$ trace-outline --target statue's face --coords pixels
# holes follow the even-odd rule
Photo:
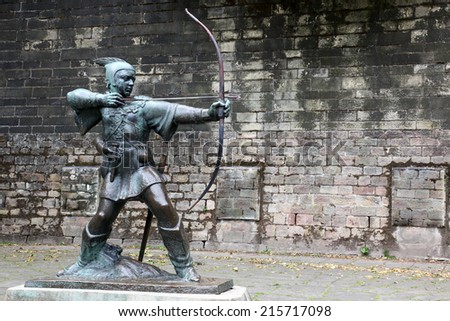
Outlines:
[[[117,71],[114,77],[114,83],[110,88],[112,92],[116,92],[120,94],[124,97],[128,97],[130,96],[133,89],[134,84],[135,80],[135,72],[132,70],[127,69],[123,69],[118,71]]]

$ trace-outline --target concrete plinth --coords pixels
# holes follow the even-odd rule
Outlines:
[[[6,293],[5,300],[8,301],[251,301],[250,295],[248,294],[247,289],[243,287],[235,286],[231,289],[220,294],[190,294],[176,293],[154,292],[129,291],[107,290],[72,289],[50,288],[32,288],[22,285],[15,287],[9,288]]]
[[[233,281],[228,279],[208,278],[203,278],[198,282],[182,282],[179,278],[173,279],[162,279],[158,278],[140,279],[97,280],[92,280],[80,278],[66,277],[58,277],[54,278],[47,278],[30,280],[25,282],[24,288],[47,288],[70,289],[102,290],[117,291],[152,292],[195,294],[220,294],[233,288]]]

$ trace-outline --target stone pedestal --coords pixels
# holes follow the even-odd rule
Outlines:
[[[39,288],[30,288],[22,285],[7,289],[5,300],[8,301],[251,301],[250,295],[244,287],[235,286],[230,290],[217,294],[194,294],[178,293],[156,292],[129,291],[121,290],[106,290],[84,289]]]
[[[6,301],[132,301],[136,300],[153,301],[184,301],[188,300],[205,301],[222,301],[251,300],[247,290],[242,287],[233,286],[233,281],[229,280],[213,278],[202,278],[200,282],[182,282],[178,280],[138,279],[108,280],[91,280],[66,277],[62,278],[52,278],[29,280],[24,285],[11,288],[6,291]]]
[[[203,278],[198,282],[184,282],[177,279],[173,280],[149,279],[130,279],[108,280],[94,280],[65,277],[38,279],[26,281],[24,285],[25,288],[45,288],[68,289],[101,290],[123,291],[146,292],[183,293],[181,294],[220,294],[233,288],[233,281],[229,280],[214,278]]]

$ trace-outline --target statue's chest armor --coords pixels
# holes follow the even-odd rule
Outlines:
[[[141,114],[141,106],[138,104],[131,104],[118,108],[105,108],[102,110],[104,134],[104,139],[107,140],[121,141],[125,137],[130,140],[143,141],[148,137],[148,130],[144,120]]]

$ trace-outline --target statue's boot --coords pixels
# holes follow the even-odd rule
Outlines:
[[[193,267],[193,261],[190,254],[188,239],[180,219],[176,227],[170,228],[166,228],[159,226],[158,228],[164,244],[168,251],[169,257],[173,265],[178,276],[185,281],[197,282],[200,281],[200,276]]]
[[[78,272],[88,264],[96,259],[99,253],[105,245],[108,238],[110,234],[110,232],[104,234],[96,235],[90,233],[87,225],[82,234],[82,240],[80,248],[80,254],[75,263],[61,271],[57,272],[57,276],[68,275],[73,275]]]

